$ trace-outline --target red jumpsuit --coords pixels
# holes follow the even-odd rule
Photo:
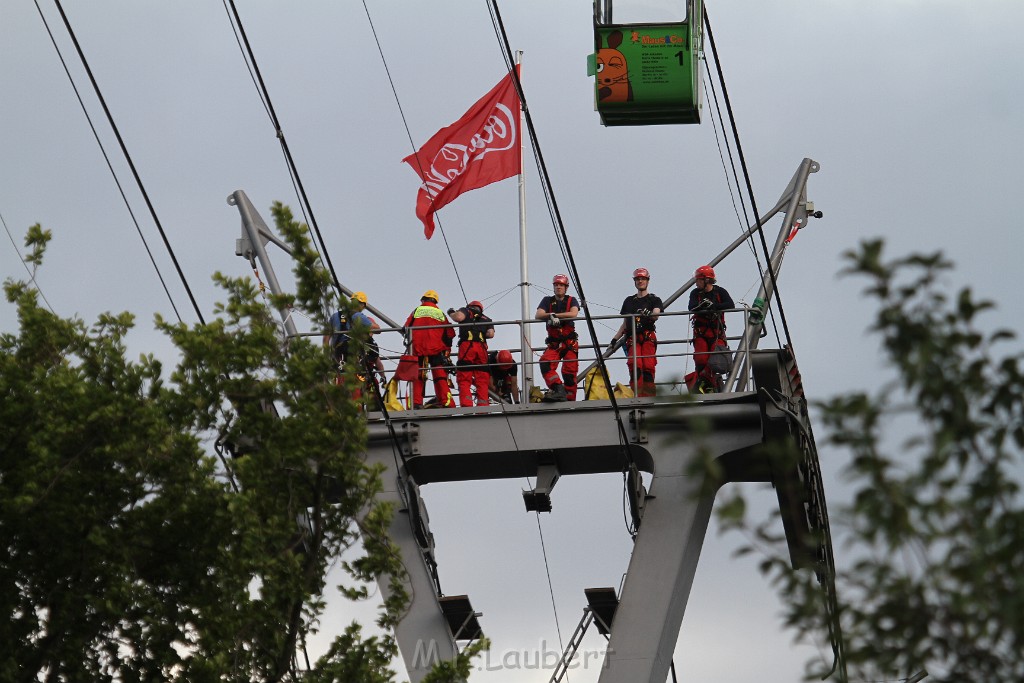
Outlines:
[[[489,392],[490,374],[488,366],[487,332],[494,329],[491,319],[483,314],[475,315],[467,308],[463,308],[464,322],[459,325],[459,340],[457,370],[457,378],[460,407],[473,407],[473,399],[472,388],[476,388],[476,405],[481,406],[489,405]]]
[[[406,321],[405,327],[411,329],[412,343],[412,352],[420,358],[420,372],[413,384],[413,409],[422,408],[424,398],[427,370],[429,365],[434,383],[437,405],[441,407],[454,407],[448,381],[447,368],[450,362],[449,357],[451,340],[455,337],[451,327],[436,327],[450,323],[448,319],[435,303],[428,300],[416,308]]]
[[[572,321],[564,320],[558,327],[547,325],[547,347],[540,359],[539,366],[544,379],[549,389],[564,382],[567,401],[574,401],[577,391],[576,376],[578,372],[578,337]],[[545,296],[537,307],[550,313],[562,313],[570,311],[575,305],[573,297],[566,295],[560,303],[554,296]],[[562,376],[559,380],[558,369],[559,361],[562,361]]]
[[[630,377],[630,384],[636,396],[656,396],[655,376],[657,343],[655,319],[649,314],[656,309],[663,310],[663,302],[657,295],[647,294],[642,297],[635,295],[625,298],[619,314],[635,316],[635,322],[627,319],[624,340],[627,356],[627,365]],[[636,344],[632,343],[635,324]],[[637,380],[634,384],[634,375]]]
[[[695,374],[696,380],[709,384],[717,391],[721,390],[721,382],[708,365],[710,354],[720,338],[725,341],[726,328],[723,310],[735,308],[731,295],[723,288],[715,284],[710,292],[695,290],[690,291],[689,308],[693,314],[692,318],[694,333],[693,339]]]

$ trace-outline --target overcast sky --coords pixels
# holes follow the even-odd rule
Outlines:
[[[1024,149],[1024,52],[1019,48],[1024,5],[1016,0],[845,2],[837,0],[781,0],[708,5],[759,209],[772,207],[804,156],[822,164],[807,193],[825,217],[798,234],[778,280],[806,389],[812,400],[879,385],[889,376],[865,331],[873,312],[857,281],[837,277],[843,252],[868,237],[885,236],[893,253],[942,249],[960,264],[948,287],[970,286],[1000,306],[987,322],[1017,328],[1024,314],[1020,269],[1019,161]],[[413,211],[418,180],[401,159],[413,150],[361,2],[245,2],[238,9],[340,279],[394,318],[404,319],[426,288],[439,290],[443,309],[469,299],[482,299],[495,320],[519,318],[518,197],[514,179],[469,193],[439,212],[459,277],[439,233],[427,242]],[[220,294],[209,281],[216,269],[237,276],[251,271],[233,252],[240,219],[225,197],[243,188],[267,220],[274,199],[298,207],[279,146],[220,3],[95,0],[66,3],[65,9],[203,313],[209,319]],[[523,85],[586,292],[595,314],[616,313],[638,265],[652,271],[651,290],[666,297],[740,233],[708,108],[701,126],[602,128],[585,65],[593,44],[589,1],[518,0],[500,3],[512,48],[524,50]],[[153,314],[174,315],[32,1],[0,2],[0,213],[20,249],[27,226],[38,222],[55,233],[38,284],[57,313],[92,321],[102,311],[130,310],[139,317],[131,351],[171,355],[170,344],[151,329]],[[445,592],[470,594],[498,658],[510,649],[559,648],[535,517],[522,511],[521,481],[426,486]],[[368,8],[415,145],[453,121],[505,74],[504,65],[485,2],[368,2]],[[681,681],[796,681],[817,645],[792,646],[777,617],[778,604],[751,561],[728,557],[737,541],[710,530],[674,658]],[[585,586],[617,586],[628,561],[629,541],[622,519],[620,479],[614,475],[560,480],[551,514],[541,518],[561,634],[567,640],[583,611]],[[53,5],[39,0],[181,314],[190,323],[196,318]],[[530,155],[527,159],[531,300],[535,306],[563,266]],[[741,248],[718,268],[720,281],[738,301],[753,299],[758,275],[749,249]],[[841,455],[822,450],[830,504],[842,503]],[[6,233],[0,245],[0,276],[25,276]],[[543,671],[476,673],[474,681],[545,681]],[[7,304],[0,308],[0,330],[13,331],[16,317]],[[329,631],[352,615],[340,605],[324,621]],[[682,361],[659,365],[659,379],[682,373]],[[287,283],[285,257],[275,253],[279,274]],[[754,495],[768,507],[775,495],[762,490]],[[597,680],[595,669],[569,680]],[[616,325],[598,326],[606,341]]]

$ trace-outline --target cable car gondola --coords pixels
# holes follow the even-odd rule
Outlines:
[[[617,0],[613,20],[613,0],[594,0],[595,53],[588,59],[588,72],[595,77],[595,103],[604,126],[700,123],[702,94],[699,62],[702,49],[702,0],[676,0],[660,4],[672,6],[660,16],[651,16],[650,3],[633,0]]]

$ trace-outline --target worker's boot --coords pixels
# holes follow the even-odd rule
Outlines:
[[[562,402],[567,401],[567,393],[564,384],[558,383],[551,387],[545,396],[544,400],[548,402]]]

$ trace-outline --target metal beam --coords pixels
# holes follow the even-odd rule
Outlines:
[[[801,163],[787,187],[783,192],[775,205],[767,213],[760,217],[760,221],[750,227],[717,255],[706,263],[714,267],[741,245],[773,218],[785,207],[792,207],[796,199],[802,196],[806,202],[806,184],[808,172],[818,172],[818,163],[806,157]],[[692,276],[679,288],[663,300],[666,311],[677,300],[691,289],[695,285],[695,280]],[[602,357],[608,358],[625,343],[625,339],[607,345]],[[597,362],[593,362],[582,369],[578,376],[577,381],[583,380],[591,369],[596,366]],[[792,208],[788,208],[787,215],[792,216]],[[805,170],[812,164],[811,171]],[[791,218],[786,224],[792,224]]]
[[[227,199],[228,204],[238,208],[242,221],[243,237],[236,246],[236,254],[252,261],[252,256],[257,256],[268,275],[268,283],[273,293],[277,294],[281,292],[264,246],[270,241],[290,256],[291,248],[272,233],[243,190],[236,190]],[[392,328],[400,328],[400,324],[396,322],[373,305],[367,304],[366,308]],[[284,312],[281,313],[291,337],[297,334],[294,326]],[[350,298],[355,291],[340,283],[341,293]]]
[[[791,239],[790,235],[794,230],[806,227],[810,213],[807,206],[806,186],[809,175],[818,171],[820,167],[818,163],[809,158],[805,158],[794,175],[783,196],[788,198],[785,214],[786,218],[778,235],[769,259],[769,271],[763,272],[761,285],[755,299],[763,302],[760,307],[762,312],[768,311],[775,289],[771,274],[774,274],[776,281],[787,248]],[[737,347],[737,351],[731,371],[725,382],[724,391],[742,391],[746,389],[747,374],[746,370],[747,358],[746,351],[757,348],[764,318],[763,313],[747,318],[743,335]]]

